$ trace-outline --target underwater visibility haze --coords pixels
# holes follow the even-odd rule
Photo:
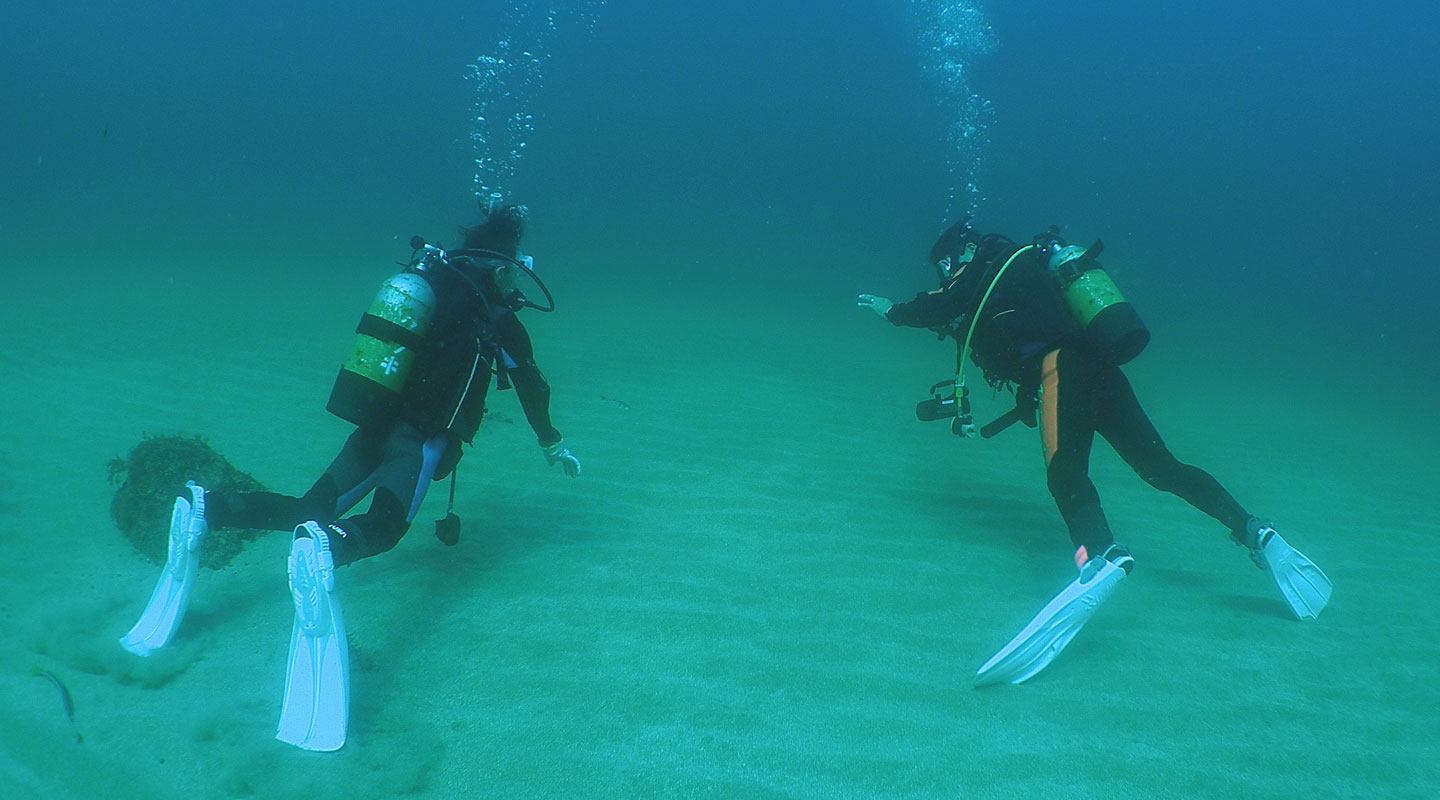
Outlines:
[[[1428,798],[1440,794],[1440,534],[1434,253],[1440,206],[1433,145],[1440,140],[1440,11],[1420,4],[856,0],[685,4],[638,0],[193,4],[55,2],[0,10],[0,275],[4,276],[0,610],[11,643],[0,655],[0,798],[778,797]],[[395,549],[335,571],[348,633],[349,736],[338,753],[312,754],[276,741],[293,617],[285,533],[251,531],[198,567],[183,624],[170,642],[143,658],[120,647],[161,573],[163,529],[143,546],[126,537],[123,484],[138,443],[204,441],[233,473],[283,494],[304,494],[355,428],[325,410],[328,395],[378,287],[412,258],[411,236],[454,249],[487,208],[526,205],[524,253],[555,298],[555,313],[519,310],[550,388],[550,413],[585,470],[574,481],[550,464],[513,392],[490,388],[486,416],[450,487],[437,481]],[[933,384],[955,378],[956,343],[885,323],[855,301],[866,292],[901,303],[936,288],[930,245],[962,216],[1024,244],[1054,224],[1071,244],[1104,240],[1104,268],[1149,327],[1150,343],[1123,371],[1169,450],[1204,469],[1324,569],[1335,589],[1322,615],[1302,622],[1221,525],[1143,481],[1105,444],[1095,446],[1089,475],[1135,567],[1055,662],[1023,684],[972,688],[976,670],[1072,579],[1074,549],[1049,491],[1041,435],[1019,424],[989,439],[963,439],[914,412]],[[974,416],[983,425],[1015,404],[969,367]],[[458,545],[436,542],[432,521],[458,516]]]

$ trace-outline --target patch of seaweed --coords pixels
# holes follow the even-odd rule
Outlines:
[[[116,457],[107,463],[108,478],[115,491],[111,506],[112,516],[120,530],[139,552],[154,563],[163,564],[167,556],[170,516],[175,499],[181,492],[189,479],[211,491],[238,492],[265,491],[264,487],[250,475],[237,469],[200,437],[166,436],[145,436],[124,458]],[[202,566],[219,570],[240,552],[244,542],[262,535],[264,531],[245,529],[209,530],[200,551]]]

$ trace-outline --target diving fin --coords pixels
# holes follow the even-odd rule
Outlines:
[[[1123,547],[1112,545],[1101,555],[1092,557],[1081,567],[1080,576],[1055,597],[1008,643],[978,670],[973,685],[979,687],[1004,682],[1018,684],[1032,677],[1046,667],[1067,645],[1133,567],[1133,559]]]
[[[288,563],[289,582],[296,612],[293,626],[284,700],[276,736],[281,741],[312,751],[333,751],[342,748],[346,738],[349,694],[348,646],[342,613],[335,590],[334,563],[327,530],[314,522],[306,522],[297,528]]]
[[[199,547],[207,528],[205,516],[205,490],[192,481],[185,484],[191,498],[177,497],[173,507],[169,534],[167,560],[153,593],[140,619],[120,641],[124,648],[142,657],[166,645],[177,630],[186,611],[199,566]]]
[[[1252,560],[1264,571],[1270,575],[1294,615],[1301,620],[1314,619],[1327,604],[1332,592],[1332,583],[1321,569],[1302,553],[1292,547],[1267,523],[1253,519],[1247,523],[1245,537],[1241,543],[1249,547]]]

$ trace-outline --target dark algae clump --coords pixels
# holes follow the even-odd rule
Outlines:
[[[111,505],[112,516],[120,530],[139,552],[155,563],[162,564],[166,561],[171,510],[175,500],[189,479],[209,490],[241,492],[264,491],[264,487],[250,475],[237,469],[200,437],[156,436],[143,438],[124,458],[113,458],[108,465],[109,481],[116,491]],[[201,565],[214,569],[222,568],[239,552],[244,542],[262,535],[263,531],[244,529],[209,530],[200,549]]]

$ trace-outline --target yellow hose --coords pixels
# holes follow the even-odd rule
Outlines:
[[[976,309],[963,344],[957,368],[957,396],[963,391],[964,385],[963,371],[970,347],[970,343],[982,311],[989,297],[1008,268],[1020,255],[1030,250],[1034,249],[1034,245],[1026,245],[1012,254],[1002,266],[986,291]]]

